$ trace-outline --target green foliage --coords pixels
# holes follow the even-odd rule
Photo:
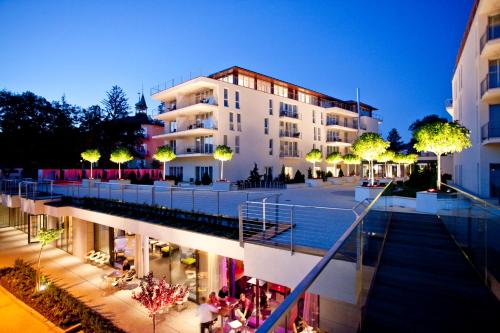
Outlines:
[[[414,138],[416,142],[414,145],[415,149],[420,152],[423,151],[436,153],[434,154],[439,155],[450,153],[459,152],[472,146],[469,136],[469,130],[455,122],[436,121],[434,122],[425,124],[417,128],[417,129],[414,133]]]
[[[168,145],[164,145],[159,147],[158,147],[157,151],[153,156],[154,159],[159,161],[162,162],[169,162],[176,158],[176,154],[174,153],[172,148]]]
[[[367,161],[372,161],[374,160],[383,153],[384,153],[389,146],[389,142],[384,141],[380,135],[376,133],[363,133],[352,145],[352,150],[354,154]]]
[[[98,149],[89,149],[87,150],[86,150],[81,153],[81,157],[86,161],[90,162],[91,163],[95,163],[100,159],[101,155]]]
[[[343,156],[338,152],[331,152],[326,158],[326,162],[331,164],[336,163],[342,162],[343,160]]]
[[[357,156],[353,154],[346,154],[343,156],[343,160],[344,164],[351,165],[357,165],[361,164],[361,159]]]
[[[210,185],[212,182],[212,180],[208,173],[209,172],[205,172],[202,177],[201,182],[201,184],[206,185]]]
[[[63,233],[64,229],[60,228],[62,229],[54,229],[40,230],[39,235],[38,233],[38,238],[42,247],[43,247],[51,243],[60,238],[61,234]]]
[[[131,108],[128,104],[128,99],[123,89],[115,85],[110,90],[106,92],[106,98],[102,102],[107,119],[112,119],[110,120],[121,118],[128,116],[128,110]]]
[[[229,161],[231,160],[233,156],[233,152],[231,148],[225,145],[218,145],[213,154],[213,157],[217,160],[224,162],[225,161]]]
[[[133,157],[128,148],[124,147],[118,147],[111,153],[110,157],[110,161],[111,161],[118,164],[125,163],[133,159]]]
[[[431,114],[426,116],[420,120],[417,120],[414,122],[409,126],[409,130],[412,131],[413,136],[417,130],[423,126],[429,124],[437,122],[447,122],[447,119],[439,116],[435,114]]]
[[[320,150],[318,149],[313,149],[308,153],[306,155],[306,161],[312,163],[320,162],[322,159],[322,154]]]
[[[383,153],[379,155],[376,159],[378,162],[383,163],[391,161],[393,161],[396,155],[394,152],[395,151],[388,150]]]
[[[388,132],[387,140],[390,144],[389,148],[388,149],[394,152],[397,152],[403,148],[403,141],[396,128],[392,128],[394,129],[391,129],[389,133]]]

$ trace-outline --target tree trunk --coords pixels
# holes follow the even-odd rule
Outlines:
[[[335,162],[334,165],[334,177],[338,177],[337,167],[335,166],[337,166]]]
[[[374,184],[374,177],[373,166],[373,162],[371,161],[369,161],[369,165],[370,171],[369,169],[370,182],[373,187]]]
[[[440,190],[441,188],[441,182],[440,161],[440,154],[436,154],[437,156],[437,190]]]
[[[163,165],[163,179],[165,182],[166,178],[166,163],[164,160]]]
[[[40,281],[41,275],[40,271],[41,261],[41,256],[43,248],[43,246],[41,246],[38,258],[37,268],[36,277],[36,281],[35,290],[38,291],[40,290]]]
[[[90,179],[93,179],[93,165],[92,167],[93,163],[91,161],[90,166]]]
[[[398,163],[397,166],[397,177],[400,178],[401,176],[401,172],[400,163]]]
[[[316,177],[315,162],[313,162],[313,167],[312,174],[313,178],[317,178]]]
[[[385,177],[383,178],[387,178],[388,176],[387,162],[384,162],[385,166],[384,170],[385,172]]]
[[[119,173],[118,178],[120,181],[121,177],[121,163],[118,163],[119,169]]]
[[[221,168],[220,179],[222,182],[223,178],[223,162],[225,161],[221,161]]]
[[[153,314],[153,319],[152,317],[153,323],[153,333],[155,333],[156,329],[155,320],[155,316],[157,315]]]
[[[351,165],[347,164],[347,175],[349,178],[350,174],[350,166]]]

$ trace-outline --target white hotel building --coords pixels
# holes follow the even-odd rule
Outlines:
[[[293,177],[298,169],[305,175],[311,165],[305,161],[304,156],[313,148],[321,149],[323,157],[336,150],[344,154],[349,152],[352,143],[362,131],[377,132],[381,119],[373,114],[375,108],[360,102],[360,114],[355,101],[344,101],[280,80],[238,67],[232,67],[205,77],[198,77],[164,90],[155,89],[151,97],[163,103],[163,112],[154,118],[165,122],[165,133],[154,137],[173,147],[178,157],[170,163],[169,171],[171,175],[182,175],[184,181],[199,181],[204,173],[208,172],[215,181],[219,176],[220,163],[212,158],[213,150],[219,145],[226,144],[234,150],[233,159],[225,166],[224,177],[232,181],[246,179],[255,162],[261,173],[277,177],[284,165],[286,173]],[[317,166],[326,171],[329,167],[324,161]]]
[[[499,197],[500,192],[500,0],[476,0],[473,7],[464,35],[458,55],[452,82],[452,92],[453,100],[447,104],[447,109],[455,121],[459,122],[470,130],[471,134],[472,147],[462,152],[454,155],[454,181],[467,189],[484,197]]]

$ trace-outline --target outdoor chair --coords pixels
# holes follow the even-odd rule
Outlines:
[[[88,261],[93,260],[91,258],[96,255],[96,251],[94,250],[89,251],[85,256],[84,259],[86,261]]]
[[[111,257],[107,254],[103,254],[100,258],[95,260],[96,264],[100,266],[101,266],[109,262],[110,258]]]
[[[99,261],[105,254],[101,252],[98,251],[96,252],[92,255],[89,257],[89,261],[92,263],[96,263],[98,259]]]

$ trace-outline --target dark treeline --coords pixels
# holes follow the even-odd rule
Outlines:
[[[109,160],[110,153],[116,146],[125,146],[135,153],[138,158],[137,148],[143,135],[140,124],[151,121],[145,114],[141,113],[134,116],[129,116],[130,107],[126,95],[120,87],[116,86],[106,93],[106,97],[101,103],[85,108],[68,104],[64,96],[58,101],[49,102],[44,98],[31,92],[18,94],[7,91],[0,91],[0,148],[2,152],[0,159],[0,168],[24,168],[24,176],[30,177],[35,175],[38,168],[81,168],[80,153],[87,148],[96,148],[100,150],[102,158],[99,162],[100,167],[107,167],[113,165]]]

